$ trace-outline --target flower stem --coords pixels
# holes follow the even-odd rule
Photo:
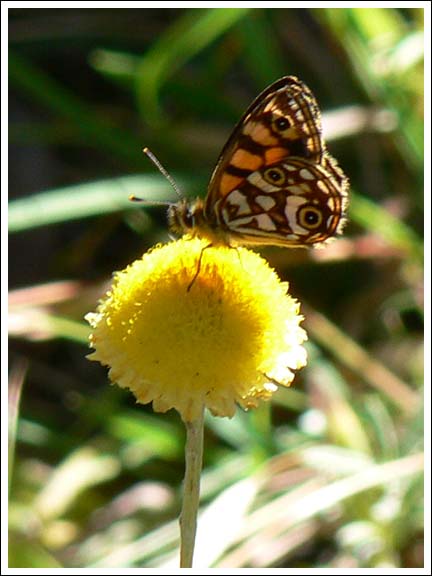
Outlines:
[[[185,454],[185,471],[183,501],[180,519],[180,568],[188,568],[192,567],[193,556],[197,524],[197,517],[199,505],[200,479],[202,464],[204,406],[200,415],[196,420],[185,422],[187,432]]]

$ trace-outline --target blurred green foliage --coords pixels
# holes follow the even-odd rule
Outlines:
[[[309,339],[309,363],[290,390],[279,390],[272,403],[250,413],[240,412],[231,420],[207,418],[202,495],[204,513],[199,526],[196,564],[202,567],[417,568],[423,566],[422,405],[423,370],[422,301],[423,146],[423,10],[419,8],[373,8],[301,9],[10,9],[9,14],[10,133],[10,423],[10,505],[9,566],[34,568],[125,567],[175,567],[183,462],[184,429],[176,414],[154,415],[149,407],[137,406],[128,394],[109,385],[104,369],[87,361],[85,313],[94,309],[111,275],[156,242],[168,240],[164,214],[157,208],[141,207],[126,201],[130,193],[151,200],[171,200],[175,193],[140,152],[148,145],[190,196],[204,194],[206,182],[229,131],[254,96],[279,76],[295,74],[311,86],[322,108],[328,145],[350,178],[353,190],[349,224],[343,237],[323,251],[266,249],[265,256],[291,284],[291,291],[302,302]]]

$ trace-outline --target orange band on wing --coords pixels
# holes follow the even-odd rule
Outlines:
[[[252,172],[260,168],[263,163],[263,159],[258,155],[253,154],[239,147],[234,153],[230,160],[230,164],[238,168],[248,170]]]
[[[272,164],[281,160],[285,158],[289,155],[289,153],[286,148],[280,147],[275,147],[269,149],[265,151],[265,164],[267,165]]]
[[[229,174],[225,172],[222,176],[220,182],[219,190],[221,195],[224,196],[236,188],[243,180],[243,178]]]

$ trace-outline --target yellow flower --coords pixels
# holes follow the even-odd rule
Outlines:
[[[96,312],[86,316],[93,329],[89,342],[95,351],[88,357],[110,367],[109,374],[111,381],[132,391],[140,403],[153,402],[153,410],[163,412],[175,407],[185,421],[195,420],[204,405],[216,416],[234,416],[236,403],[245,408],[256,407],[259,399],[268,400],[277,388],[276,383],[287,387],[295,377],[293,372],[306,364],[306,352],[302,345],[307,337],[300,325],[299,304],[287,293],[288,283],[282,283],[263,258],[248,249],[220,246],[208,247],[208,241],[183,236],[180,240],[153,249],[121,272],[115,274],[112,288],[100,303]]]

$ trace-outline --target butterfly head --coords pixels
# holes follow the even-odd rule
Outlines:
[[[187,233],[193,233],[202,221],[203,219],[203,203],[200,198],[190,203],[187,199],[183,199],[178,202],[170,204],[168,211],[168,221],[170,230],[177,235],[181,235]]]
[[[217,245],[234,246],[236,242],[235,236],[231,231],[214,220],[214,214],[207,215],[205,201],[200,198],[198,198],[191,202],[185,199],[180,200],[179,202],[171,204],[168,209],[168,220],[170,231],[177,236],[181,236],[185,234],[207,239],[211,245]]]

